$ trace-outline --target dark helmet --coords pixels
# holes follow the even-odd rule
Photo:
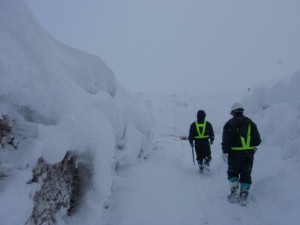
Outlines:
[[[199,110],[197,114],[197,118],[198,120],[202,120],[205,119],[206,115],[205,111],[203,110]]]

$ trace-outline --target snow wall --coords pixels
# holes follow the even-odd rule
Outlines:
[[[53,164],[62,160],[68,150],[79,156],[77,160],[88,165],[93,177],[81,206],[81,224],[101,224],[103,212],[107,206],[116,169],[135,164],[141,156],[151,150],[152,124],[148,106],[138,100],[117,82],[112,72],[99,57],[67,46],[57,41],[39,25],[24,0],[0,0],[0,114],[1,118],[7,115],[14,125],[18,137],[16,150],[1,149],[0,167],[1,171],[16,179],[5,184],[14,186],[14,190],[11,189],[11,195],[7,192],[2,193],[1,201],[10,203],[0,207],[2,215],[8,215],[16,210],[16,205],[21,205],[18,210],[20,214],[11,220],[18,224],[24,224],[30,215],[33,206],[32,199],[36,190],[25,183],[31,179],[32,170],[41,156],[49,163]],[[22,193],[22,197],[18,198],[14,193]],[[1,221],[9,225],[11,221]],[[20,182],[17,188],[14,182]]]

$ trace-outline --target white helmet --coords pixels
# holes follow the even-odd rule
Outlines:
[[[239,103],[234,103],[231,108],[231,112],[235,111],[238,112],[243,112],[244,111],[244,107]]]

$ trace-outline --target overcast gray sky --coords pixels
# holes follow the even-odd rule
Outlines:
[[[270,79],[284,77],[300,69],[300,0],[294,0],[26,0],[39,21],[54,37],[66,44],[98,55],[114,72],[118,81],[131,92],[137,92],[165,94],[182,93],[187,92],[193,94],[224,92],[229,92],[234,89],[245,90]]]

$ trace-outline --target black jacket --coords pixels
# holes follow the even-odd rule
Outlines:
[[[246,138],[248,130],[248,126],[250,123],[251,127],[251,140],[250,145],[253,146],[258,146],[261,142],[260,134],[255,123],[250,119],[246,117],[243,115],[237,115],[239,116],[235,116],[226,123],[223,128],[222,145],[222,146],[223,153],[230,153],[231,149],[231,147],[241,146],[241,141],[240,137],[242,136],[242,137]],[[237,151],[240,152],[246,152],[250,151],[255,152],[252,150],[245,150],[243,151]]]
[[[202,142],[208,142],[209,139],[211,142],[211,144],[214,140],[214,133],[213,128],[210,122],[206,121],[206,129],[204,135],[210,136],[208,138],[204,139],[198,139],[194,137],[198,136],[198,132],[197,131],[195,122],[194,122],[190,125],[189,136],[189,141],[191,145],[195,139],[195,145],[200,144]],[[199,124],[204,122],[204,118],[201,122],[201,120],[197,120]]]

